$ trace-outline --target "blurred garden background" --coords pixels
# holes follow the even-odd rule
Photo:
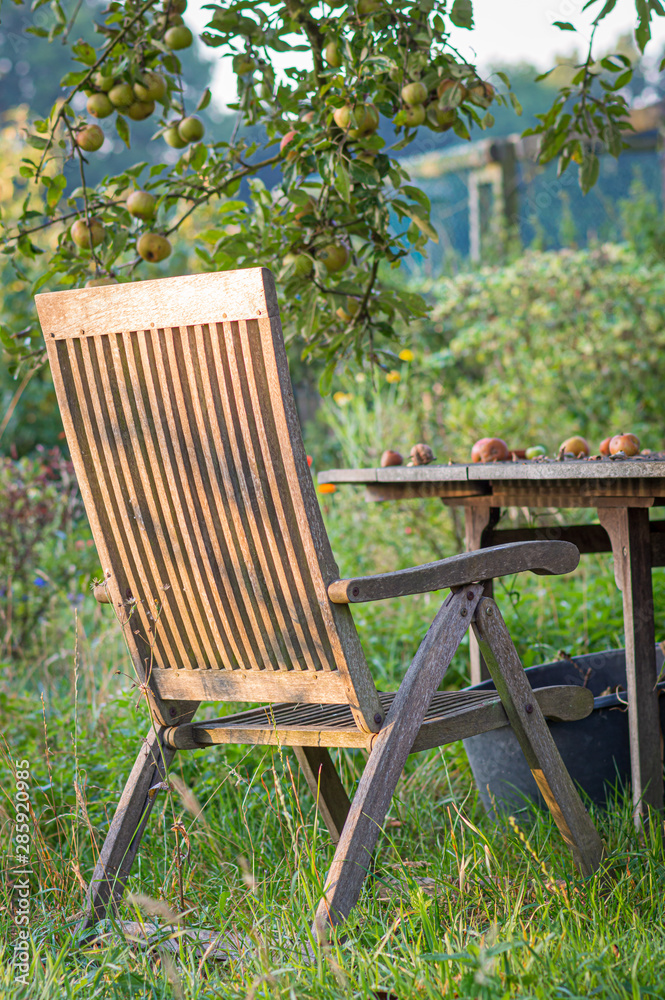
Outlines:
[[[570,887],[568,866],[545,816],[495,825],[481,814],[462,747],[410,761],[380,857],[406,884],[405,894],[375,893],[349,927],[355,951],[340,946],[335,965],[310,973],[294,950],[330,853],[310,800],[304,813],[296,803],[297,776],[283,753],[235,747],[215,756],[196,752],[177,762],[173,794],[153,821],[131,889],[178,906],[172,822],[183,816],[192,848],[185,872],[185,899],[198,925],[237,934],[244,944],[201,975],[200,954],[183,947],[177,965],[127,945],[112,930],[105,949],[78,952],[69,936],[104,832],[146,724],[117,624],[92,598],[91,584],[102,575],[69,458],[36,323],[32,292],[42,267],[38,254],[17,268],[8,255],[0,257],[0,562],[0,725],[5,776],[15,759],[29,758],[33,772],[36,837],[34,986],[24,992],[12,986],[10,926],[7,922],[4,995],[22,997],[397,997],[662,997],[664,869],[658,828],[638,839],[625,800],[597,820],[622,870],[615,896]],[[665,83],[658,40],[641,56],[628,34],[608,42],[635,63],[630,99],[635,110],[653,109],[620,158],[602,157],[598,185],[583,196],[572,171],[558,179],[554,163],[541,168],[517,139],[550,106],[555,78],[535,79],[542,68],[525,59],[486,67],[509,75],[522,116],[511,105],[497,109],[492,132],[471,135],[485,162],[497,162],[487,144],[519,150],[508,194],[482,176],[470,209],[470,168],[444,166],[460,156],[458,136],[434,135],[408,148],[414,183],[428,193],[439,243],[384,276],[404,291],[425,296],[427,315],[396,327],[398,343],[380,366],[346,364],[335,371],[328,395],[319,395],[320,368],[291,343],[290,362],[312,473],[335,467],[376,465],[384,448],[407,454],[418,440],[430,444],[438,462],[465,461],[478,437],[499,436],[515,449],[543,443],[550,455],[571,434],[584,434],[595,449],[609,435],[630,430],[652,451],[665,449],[665,233],[662,132],[665,125]],[[522,577],[501,582],[496,595],[526,665],[624,645],[621,603],[608,556],[588,555],[570,578]],[[370,505],[351,485],[320,498],[341,574],[372,573],[442,558],[463,549],[463,516],[432,499]],[[34,21],[23,6],[3,5],[0,26],[0,213],[6,226],[19,216],[24,123],[52,105],[68,67],[69,49],[24,31]],[[395,689],[435,612],[439,594],[359,608],[353,613],[379,688]],[[171,258],[141,275],[155,277],[202,270],[192,239],[215,225],[214,209],[205,209],[179,231]],[[93,168],[100,175],[163,159],[163,148],[147,138],[129,154],[120,140],[109,138]],[[201,116],[218,143],[231,135],[234,126],[220,92]],[[185,87],[196,93],[213,81],[214,65],[203,56],[186,64]],[[657,640],[665,639],[665,572],[653,573]],[[511,524],[563,522],[566,512],[508,510]],[[468,656],[463,648],[445,679],[447,689],[468,684]],[[565,77],[576,57],[563,38],[558,74]],[[349,785],[359,776],[361,758],[350,754],[343,766]],[[78,33],[88,31],[95,7],[85,3]],[[428,879],[451,890],[444,898],[422,890]],[[7,876],[0,898],[8,915],[11,881]],[[268,187],[280,179],[275,166],[261,175]],[[9,805],[0,804],[2,830],[10,829]],[[16,359],[16,340],[30,347]]]

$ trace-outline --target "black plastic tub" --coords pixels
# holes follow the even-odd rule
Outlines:
[[[588,687],[594,695],[594,709],[587,718],[574,722],[549,722],[549,727],[564,762],[574,780],[594,803],[605,807],[619,786],[626,787],[630,781],[630,763],[624,650],[612,650],[535,666],[525,671],[533,688],[569,684]],[[545,805],[510,726],[463,740],[482,802],[487,810],[515,811],[529,807],[528,799]],[[661,728],[665,733],[665,697],[659,699]],[[468,690],[494,690],[494,682],[488,680]],[[662,667],[663,653],[658,645],[656,649],[658,672]],[[623,691],[607,695],[601,692],[621,686]]]

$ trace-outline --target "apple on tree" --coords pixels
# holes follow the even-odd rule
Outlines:
[[[140,257],[144,260],[151,263],[157,263],[167,258],[171,253],[172,248],[169,240],[164,236],[154,233],[144,233],[137,241],[136,249]]]
[[[109,116],[113,113],[114,107],[106,94],[102,92],[92,94],[88,98],[86,108],[89,114],[97,118],[105,118]]]
[[[132,216],[144,220],[148,220],[154,217],[156,205],[156,200],[154,196],[148,192],[143,190],[135,190],[128,196],[126,204],[129,212]]]
[[[147,72],[141,80],[133,85],[134,94],[139,101],[162,101],[165,97],[167,93],[167,82],[165,78],[162,74],[155,72]]]
[[[77,219],[73,224],[70,231],[71,237],[74,243],[79,247],[83,249],[90,249],[100,244],[104,239],[106,232],[104,225],[98,217],[91,217],[89,223],[84,219]]]
[[[104,142],[104,133],[101,128],[97,125],[92,124],[85,127],[76,133],[76,143],[84,152],[94,152],[100,149]]]
[[[346,268],[349,262],[349,252],[347,247],[343,244],[336,242],[329,244],[321,249],[317,256],[323,263],[326,269],[330,273],[335,273]]]
[[[185,24],[172,27],[167,30],[164,36],[164,43],[170,50],[181,50],[190,47],[193,42],[193,36],[191,31]]]

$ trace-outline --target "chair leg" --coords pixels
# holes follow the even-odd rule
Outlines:
[[[575,863],[584,875],[590,875],[599,868],[603,855],[603,844],[564,764],[524,671],[522,664],[496,603],[484,597],[477,606],[473,627],[483,656],[499,694],[508,718],[537,784],[565,841],[571,849]]]
[[[156,791],[150,791],[163,780],[176,752],[162,743],[160,730],[151,729],[142,746],[126,784],[103,846],[88,889],[85,911],[77,929],[79,934],[106,916],[108,909],[115,910],[121,899],[151,811],[157,796]]]
[[[296,758],[311,792],[317,802],[319,811],[334,843],[338,844],[350,807],[350,802],[327,748],[326,747],[293,747]]]
[[[476,584],[448,596],[418,650],[397,693],[380,732],[375,736],[369,759],[359,783],[328,874],[324,895],[316,914],[314,933],[319,939],[325,938],[327,926],[342,923],[356,903],[371,865],[372,854],[397,784],[434,693],[438,687],[468,627],[476,606],[482,595],[483,585]]]

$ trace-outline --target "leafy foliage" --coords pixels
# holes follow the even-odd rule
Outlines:
[[[608,435],[629,430],[639,435],[643,446],[656,450],[664,448],[662,390],[665,374],[665,267],[661,259],[640,256],[629,246],[609,244],[590,250],[529,253],[502,268],[488,268],[432,283],[430,293],[434,300],[431,317],[407,343],[406,361],[394,356],[396,388],[380,378],[378,393],[369,381],[359,383],[350,377],[340,378],[328,410],[337,413],[333,436],[343,444],[349,433],[349,420],[365,429],[353,437],[356,450],[351,465],[374,464],[385,447],[407,454],[417,439],[430,443],[439,461],[467,461],[474,441],[484,436],[499,436],[515,449],[543,443],[554,456],[562,440],[577,432],[589,438],[593,448]],[[400,402],[391,408],[386,403],[391,392]],[[375,415],[370,420],[362,415],[368,410]]]
[[[619,52],[596,59],[593,48],[597,26],[616,8],[617,0],[588,0],[583,9],[601,7],[594,19],[584,62],[577,66],[568,84],[562,86],[550,109],[539,117],[541,123],[524,135],[541,135],[540,160],[543,164],[557,157],[561,175],[573,161],[580,166],[580,186],[585,194],[596,184],[599,173],[599,153],[607,152],[616,157],[625,146],[620,130],[629,128],[628,117],[629,107],[625,88],[629,87],[635,73],[633,62],[625,53]],[[656,16],[665,16],[665,9],[659,0],[635,0],[636,16],[635,40],[641,54],[651,37],[651,19]],[[557,21],[554,25],[564,32],[576,32],[575,26],[569,22]]]
[[[208,5],[211,17],[201,39],[206,46],[232,52],[237,84],[237,128],[227,141],[204,142],[203,126],[187,103],[181,79],[181,56],[193,42],[190,29],[181,21],[187,0],[113,0],[96,23],[102,42],[74,41],[70,51],[80,67],[63,77],[64,97],[27,132],[27,151],[20,166],[21,218],[6,230],[6,249],[18,261],[38,262],[44,251],[40,234],[54,228],[58,244],[49,250],[34,288],[131,279],[143,263],[167,258],[172,238],[194,214],[211,207],[215,221],[193,237],[200,267],[211,270],[265,264],[279,271],[284,321],[289,337],[297,337],[305,358],[316,354],[327,362],[322,382],[326,391],[340,357],[368,357],[382,364],[397,322],[425,312],[421,297],[385,284],[385,272],[414,250],[424,254],[428,239],[436,239],[427,196],[412,184],[396,157],[423,128],[469,137],[471,127],[490,128],[494,120],[489,108],[508,99],[479,77],[474,66],[462,60],[450,41],[450,28],[473,26],[472,0],[412,0],[398,4],[375,0],[318,4],[289,0],[282,6],[247,0]],[[559,155],[563,170],[571,159],[580,161],[584,189],[595,183],[600,146],[617,155],[621,147],[620,130],[627,106],[620,90],[632,70],[622,55],[603,60],[602,70],[611,79],[600,78],[589,57],[569,88],[564,88],[540,127],[543,160]],[[88,115],[106,120],[129,147],[142,120],[158,113],[157,138],[171,147],[165,162],[150,167],[141,162],[92,186],[87,169],[109,132],[78,112],[81,93],[88,95]],[[71,35],[76,13],[68,20],[58,0],[52,0],[50,26],[33,24],[31,33],[54,40]],[[133,190],[145,190],[156,200],[152,210],[137,215],[126,200]],[[663,13],[655,2],[637,5],[640,39],[652,15]],[[281,186],[270,192],[257,174],[275,165],[282,168]],[[242,129],[261,126],[268,148],[244,138]],[[197,104],[201,111],[211,99],[206,88]],[[78,187],[71,189],[72,166],[78,167]],[[600,79],[604,97],[592,93],[592,84]],[[567,107],[575,92],[578,100],[571,113]],[[607,3],[596,20],[611,12]]]

